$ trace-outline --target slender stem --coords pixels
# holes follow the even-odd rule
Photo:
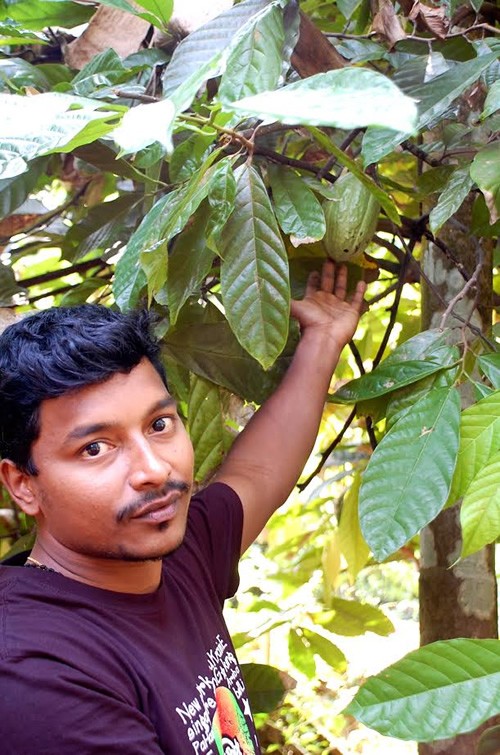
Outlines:
[[[321,454],[320,460],[312,473],[304,481],[297,485],[298,490],[302,492],[311,482],[314,478],[321,470],[328,458],[341,441],[354,419],[356,414],[356,408],[354,407],[351,411],[342,428],[338,434],[332,442]]]

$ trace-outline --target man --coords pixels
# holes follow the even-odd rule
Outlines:
[[[24,565],[0,567],[0,746],[5,755],[142,755],[215,753],[254,755],[259,749],[245,690],[222,614],[223,601],[237,589],[237,559],[260,532],[274,510],[286,500],[312,448],[331,377],[341,351],[356,330],[365,286],[359,283],[351,301],[346,300],[346,270],[327,261],[321,275],[310,275],[304,300],[293,302],[291,311],[301,327],[301,340],[283,382],[238,437],[212,484],[191,500],[193,449],[177,412],[144,314],[122,315],[92,304],[37,313],[6,329],[0,339],[0,470],[4,484],[20,508],[37,520],[36,542]]]

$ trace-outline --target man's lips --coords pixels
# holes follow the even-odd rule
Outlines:
[[[180,495],[179,491],[172,491],[166,495],[152,501],[140,508],[134,515],[132,519],[147,521],[154,523],[160,523],[171,520],[177,514]]]

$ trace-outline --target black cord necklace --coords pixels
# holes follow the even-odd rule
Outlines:
[[[43,571],[49,572],[58,573],[56,570],[41,563],[32,557],[28,556],[24,565],[24,567],[37,569]]]

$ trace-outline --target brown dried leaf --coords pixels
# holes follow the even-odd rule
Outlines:
[[[390,0],[380,0],[379,5],[379,9],[373,20],[372,28],[380,37],[388,43],[391,48],[399,41],[406,38],[406,34],[403,29],[394,8]]]
[[[420,21],[423,26],[430,32],[441,39],[445,38],[449,28],[449,20],[446,18],[445,7],[435,8],[427,6],[417,0],[414,4],[408,18],[416,22]]]

